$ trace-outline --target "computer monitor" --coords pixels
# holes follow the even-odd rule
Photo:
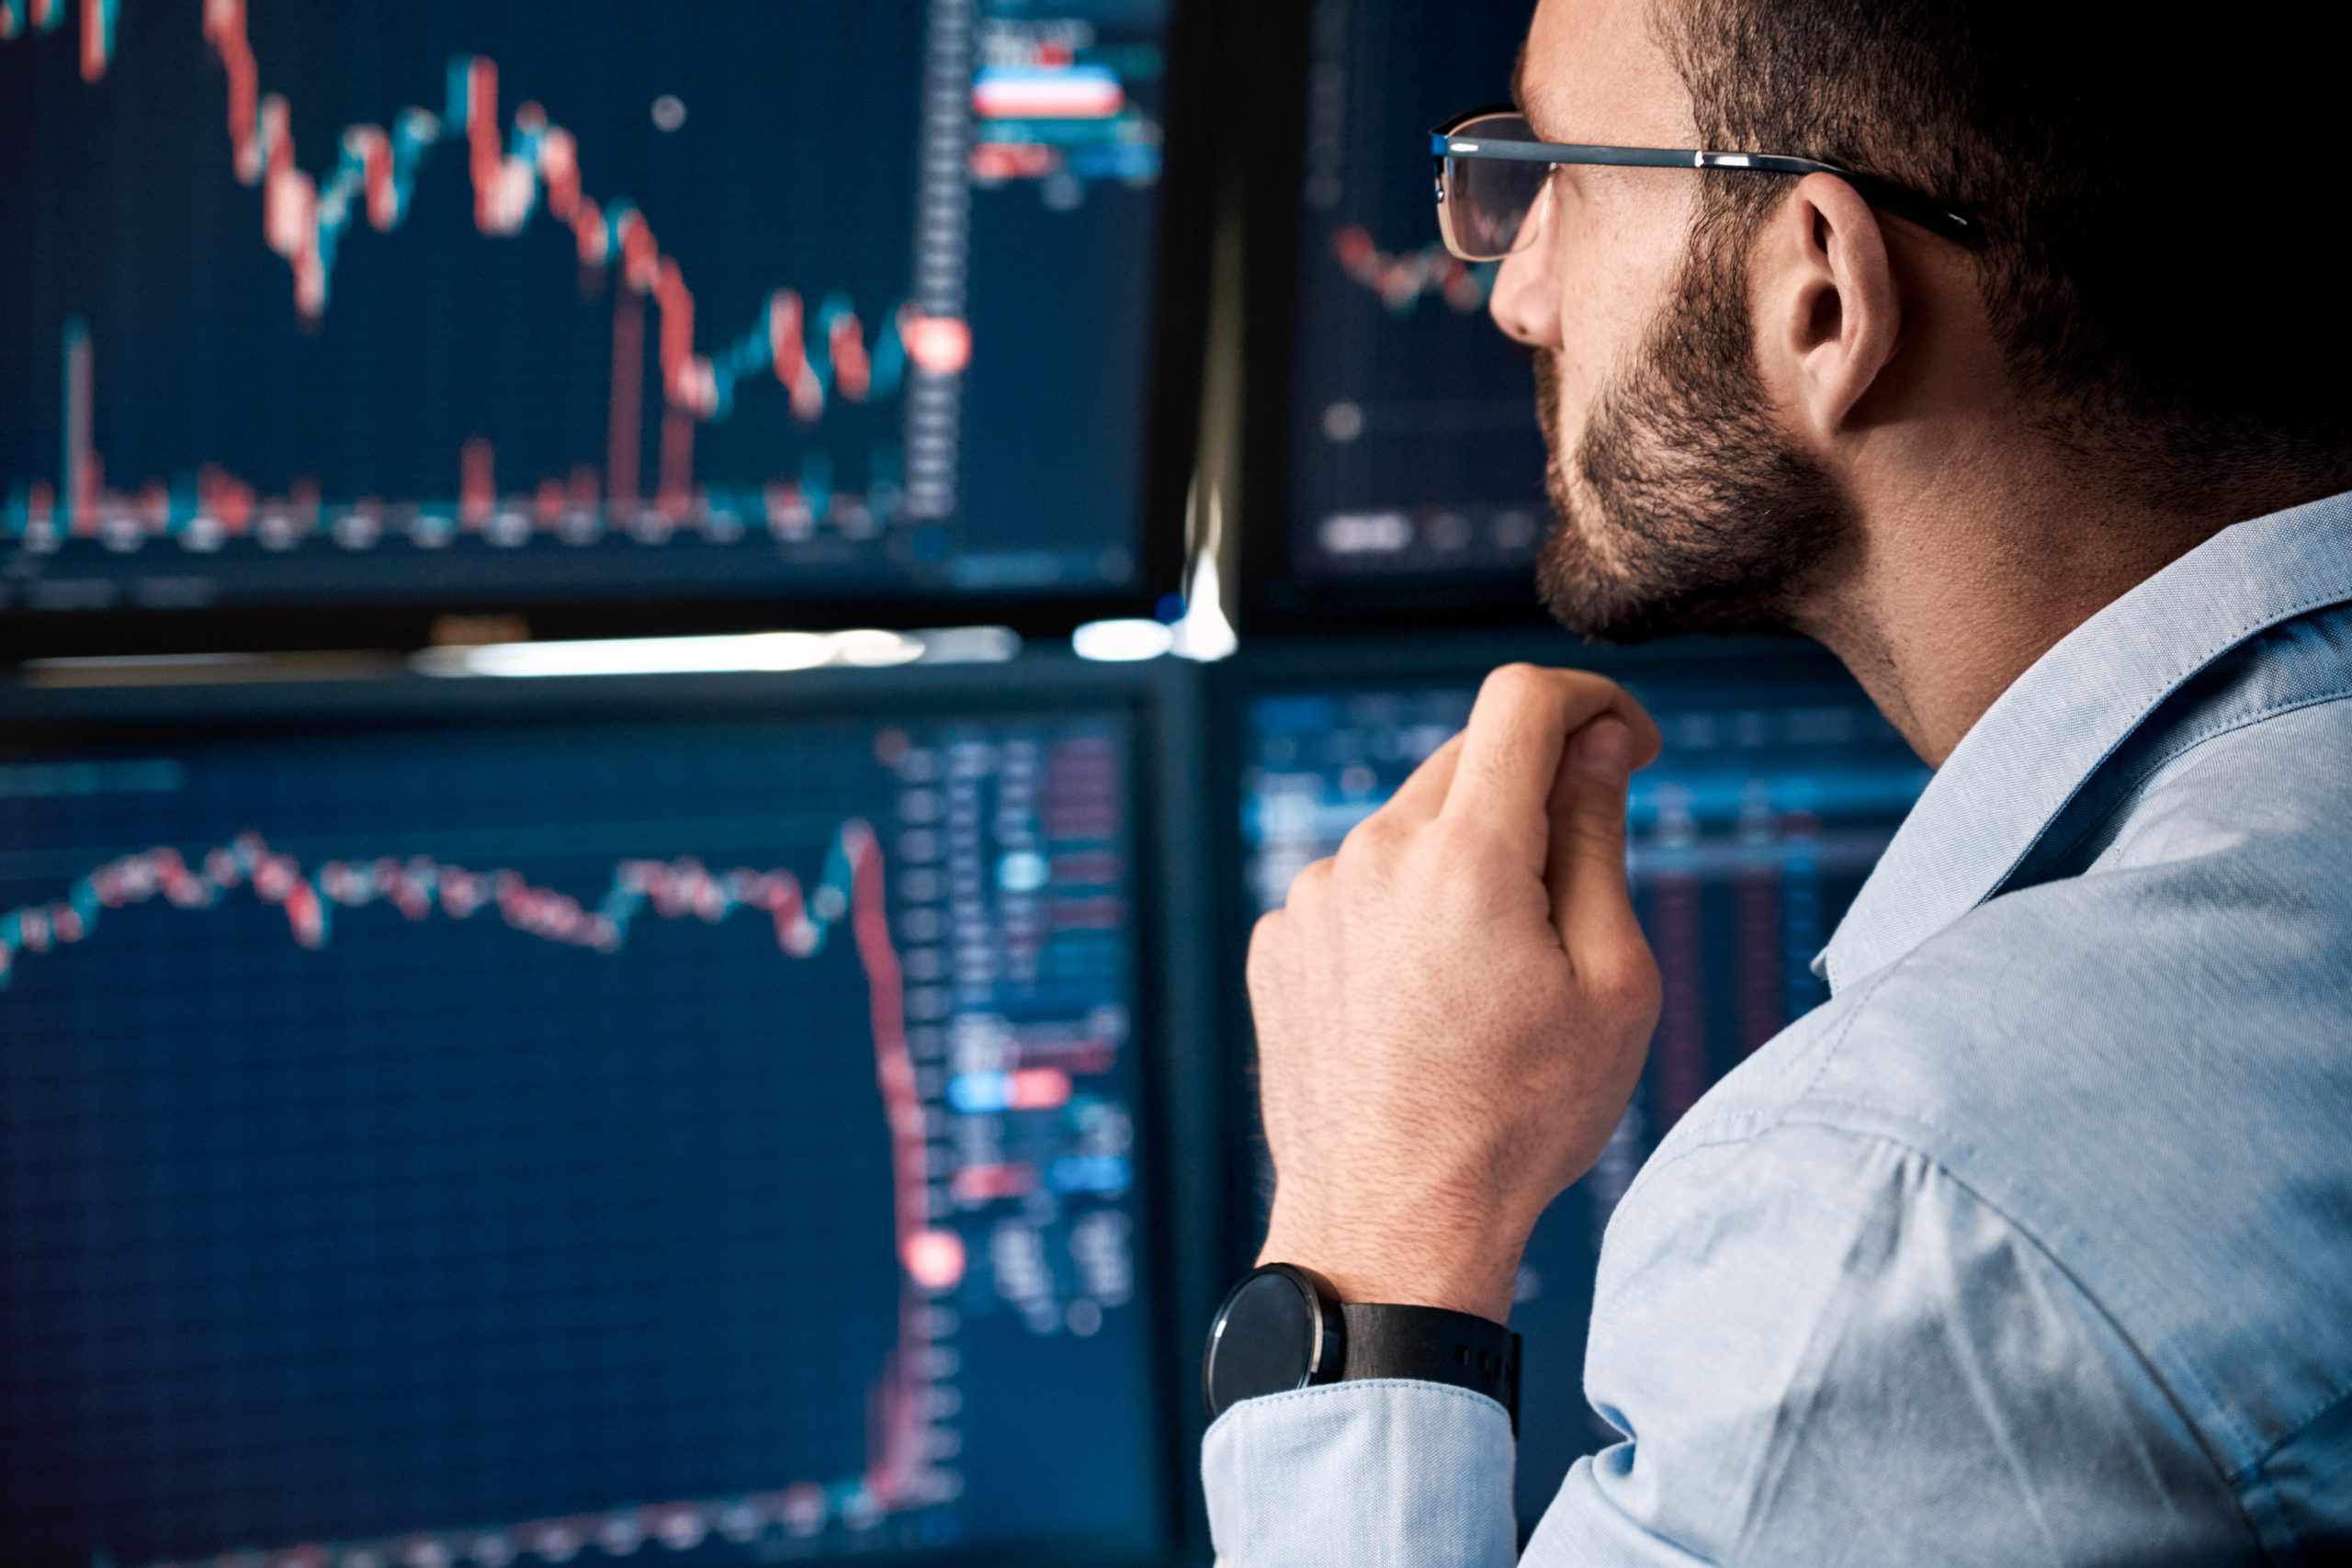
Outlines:
[[[1245,615],[1254,626],[1538,619],[1532,565],[1551,519],[1529,357],[1487,317],[1495,267],[1457,262],[1440,243],[1428,146],[1430,128],[1457,112],[1506,99],[1532,0],[1311,0],[1295,8],[1296,32],[1272,28],[1265,50],[1290,89],[1277,100],[1288,121],[1260,157],[1280,171],[1265,180],[1263,265],[1252,276],[1251,367]]]
[[[926,0],[851,6],[716,0],[684,13],[617,0],[215,0],[158,8],[105,0],[0,0],[0,622],[10,651],[414,644],[437,615],[521,614],[537,633],[750,625],[944,625],[998,618],[1045,630],[1150,604],[1176,582],[1193,395],[1187,157],[1193,5],[1174,0]]]
[[[1640,1087],[1597,1167],[1545,1213],[1525,1257],[1512,1321],[1525,1340],[1517,1495],[1522,1518],[1532,1528],[1577,1457],[1619,1438],[1582,1397],[1582,1358],[1599,1247],[1611,1211],[1657,1140],[1716,1079],[1827,994],[1809,966],[1928,778],[1928,770],[1833,663],[1779,645],[1702,643],[1603,664],[1651,709],[1664,731],[1664,753],[1630,788],[1629,864],[1635,907],[1663,974],[1664,1007]],[[1468,716],[1481,673],[1512,657],[1578,663],[1576,647],[1555,640],[1518,645],[1407,640],[1340,658],[1326,652],[1254,671],[1238,691],[1243,913],[1278,907],[1298,870],[1327,854]]]
[[[1142,964],[1151,830],[1136,801],[1152,723],[1145,688],[1076,674],[1060,694],[993,668],[964,678],[872,675],[807,701],[792,681],[557,682],[562,692],[456,687],[9,694],[0,759],[0,1559],[12,1564],[484,1568],[614,1559],[1159,1562],[1180,1526],[1164,1313],[1172,1259],[1155,1102],[1171,1047]]]

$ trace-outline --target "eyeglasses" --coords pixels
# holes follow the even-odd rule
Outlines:
[[[1780,154],[1542,142],[1519,110],[1507,106],[1472,111],[1439,126],[1431,134],[1441,231],[1449,251],[1467,262],[1496,262],[1521,248],[1535,231],[1527,220],[1555,166],[1568,164],[1715,169],[1789,175],[1829,174],[1846,182],[1871,205],[1912,221],[1932,233],[1973,247],[1982,234],[1975,220],[1942,202],[1892,182],[1812,159]]]

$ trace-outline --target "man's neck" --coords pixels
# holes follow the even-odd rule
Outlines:
[[[2114,600],[2232,523],[2329,492],[2322,489],[2275,502],[2261,498],[2211,516],[2188,516],[2083,503],[2022,503],[2012,491],[1998,507],[1973,500],[1939,504],[1927,495],[1871,515],[1813,596],[1798,627],[1839,656],[1886,716],[1927,761],[1939,767],[1997,698],[2050,649]]]

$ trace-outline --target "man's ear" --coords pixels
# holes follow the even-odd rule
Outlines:
[[[1754,254],[1758,348],[1766,381],[1805,433],[1824,444],[1856,428],[1860,407],[1895,355],[1902,326],[1899,292],[1878,215],[1845,181],[1827,174],[1800,179],[1768,225]]]

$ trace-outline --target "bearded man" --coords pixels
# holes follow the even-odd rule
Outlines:
[[[1792,630],[1835,651],[1938,774],[1819,961],[1833,998],[1752,1056],[1673,1128],[1616,1211],[1604,1246],[1587,1358],[1587,1395],[1623,1439],[1574,1469],[1525,1551],[1542,1568],[1704,1563],[2275,1563],[2335,1561],[2352,1545],[2352,339],[2334,245],[2345,21],[2278,8],[2176,18],[1971,0],[1542,0],[1509,108],[1466,116],[1437,133],[1442,220],[1457,254],[1501,261],[1492,314],[1535,358],[1557,525],[1540,563],[1544,598],[1569,628],[1621,642],[1692,631]],[[1215,1541],[1232,1568],[1510,1563],[1513,1430],[1576,1413],[1517,1408],[1511,1281],[1537,1214],[1599,1156],[1635,1084],[1660,995],[1624,878],[1624,789],[1658,735],[1627,695],[1596,676],[1515,665],[1487,679],[1469,723],[1254,932],[1250,979],[1276,1193],[1261,1267],[1228,1296],[1208,1351],[1205,1481]]]

